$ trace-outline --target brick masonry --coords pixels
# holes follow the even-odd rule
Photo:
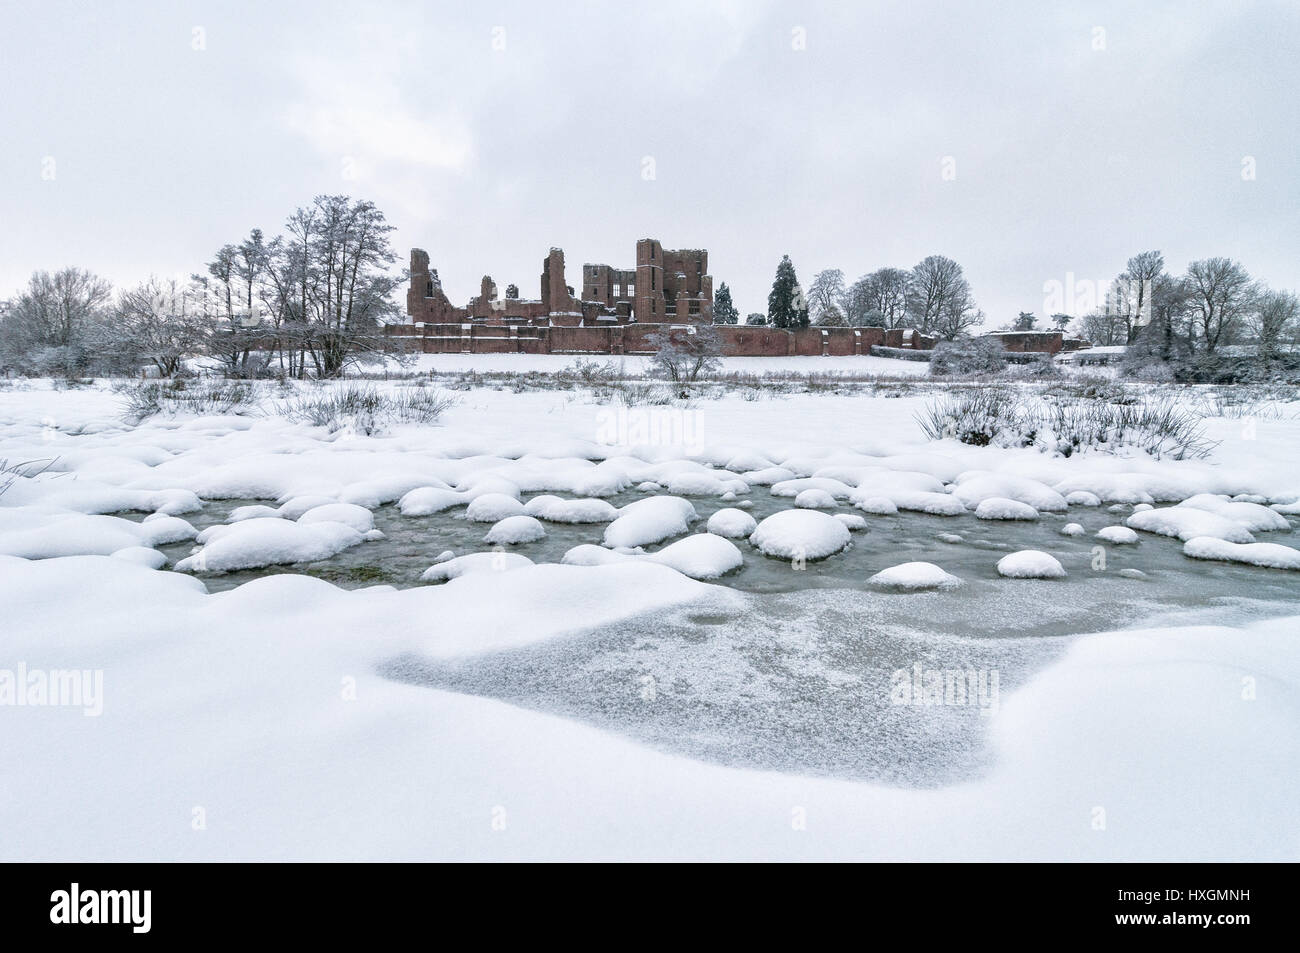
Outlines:
[[[708,272],[708,252],[704,249],[667,250],[655,239],[641,239],[636,246],[636,269],[617,269],[605,264],[583,264],[580,291],[567,284],[563,249],[552,248],[543,262],[538,299],[501,298],[491,276],[483,276],[479,294],[463,307],[453,305],[433,277],[428,253],[412,248],[407,303],[409,323],[388,326],[389,335],[418,338],[417,350],[427,353],[622,355],[653,353],[646,337],[668,325],[712,322],[713,281]],[[870,355],[874,346],[929,350],[937,339],[906,329],[816,327],[793,330],[744,325],[718,325],[725,356],[839,356]],[[1057,353],[1063,346],[1060,332],[1001,332],[996,335],[1008,351]]]

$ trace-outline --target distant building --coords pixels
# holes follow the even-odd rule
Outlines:
[[[705,249],[665,250],[655,238],[637,241],[635,269],[625,270],[602,264],[583,264],[579,293],[567,284],[563,249],[552,248],[543,263],[538,299],[500,298],[491,276],[483,276],[479,295],[462,307],[451,304],[430,266],[429,254],[420,248],[412,249],[407,305],[408,316],[414,324],[478,323],[523,326],[594,326],[636,323],[712,323],[713,314],[713,281],[708,272],[708,253]]]

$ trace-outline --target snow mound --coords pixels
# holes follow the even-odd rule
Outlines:
[[[281,518],[283,515],[279,509],[262,504],[255,504],[237,507],[228,514],[226,522],[232,523],[255,518]]]
[[[1300,570],[1300,550],[1276,543],[1235,543],[1212,537],[1195,537],[1185,542],[1183,550],[1185,556],[1198,559],[1226,561],[1247,564],[1267,568]]]
[[[524,505],[515,497],[503,493],[489,492],[474,497],[469,503],[465,513],[466,519],[475,522],[496,522],[511,516],[524,514]]]
[[[794,506],[801,508],[816,509],[831,509],[837,506],[835,498],[830,492],[817,488],[810,488],[802,491],[795,496]]]
[[[876,587],[909,590],[928,590],[956,588],[964,584],[961,579],[945,571],[933,563],[922,561],[913,561],[894,566],[875,573],[866,581]]]
[[[723,478],[712,472],[687,472],[670,475],[663,482],[663,487],[667,492],[680,495],[721,496],[728,492],[748,492],[748,485],[728,473]]]
[[[670,567],[693,579],[702,580],[714,579],[741,566],[743,562],[742,553],[734,544],[720,536],[709,533],[698,533],[675,542],[646,558]]]
[[[936,535],[936,539],[947,544],[958,544],[964,542],[964,538],[961,534],[948,533],[944,532]]]
[[[1270,506],[1271,509],[1280,514],[1300,515],[1300,499],[1287,503],[1275,503]]]
[[[1005,499],[1027,505],[1038,511],[1064,511],[1067,507],[1067,501],[1060,493],[1043,483],[1026,477],[999,473],[979,473],[972,475],[963,475],[953,490],[953,495],[969,508],[975,508],[980,502],[991,499]]]
[[[306,525],[277,518],[259,518],[208,529],[224,531],[207,537],[207,541],[199,552],[177,563],[177,571],[223,572],[281,564],[315,561],[328,558],[363,541],[363,535],[349,525],[333,522],[323,522]]]
[[[618,509],[603,499],[589,498],[566,500],[554,495],[541,495],[530,500],[524,507],[524,512],[528,515],[544,521],[570,524],[610,522],[618,516]]]
[[[1118,575],[1124,578],[1139,580],[1145,580],[1149,578],[1146,572],[1133,568],[1124,568],[1119,571]]]
[[[365,534],[373,529],[373,513],[364,507],[349,503],[329,503],[309,509],[297,519],[298,524],[307,525],[325,522],[340,523],[351,527],[359,533]]]
[[[726,538],[744,538],[752,534],[757,525],[755,519],[748,513],[741,509],[735,508],[725,508],[717,511],[710,516],[706,525],[708,532]]]
[[[143,533],[143,524],[113,516],[60,513],[53,515],[0,510],[0,550],[0,554],[30,559],[43,559],[67,556],[88,555],[106,556],[123,549],[145,545],[156,545]]]
[[[444,488],[427,486],[410,490],[400,498],[398,505],[400,512],[405,516],[416,517],[432,515],[466,503],[466,498],[462,493]]]
[[[564,555],[562,562],[569,565],[596,566],[629,561],[647,561],[667,566],[693,579],[713,580],[743,565],[743,554],[734,544],[720,536],[709,533],[698,533],[677,541],[655,553],[616,552],[593,544],[584,544],[573,548]]]
[[[1130,515],[1124,523],[1134,529],[1179,538],[1185,542],[1196,537],[1213,537],[1236,543],[1250,543],[1255,541],[1251,533],[1239,523],[1211,512],[1190,507],[1175,506],[1154,509]]]
[[[280,505],[276,513],[280,517],[291,520],[297,520],[305,513],[314,508],[338,502],[335,497],[323,495],[299,495],[291,497]]]
[[[1178,504],[1181,506],[1210,512],[1239,524],[1251,532],[1286,530],[1291,527],[1284,516],[1270,508],[1253,502],[1239,501],[1231,501],[1223,497],[1210,494],[1198,494]]]
[[[874,515],[897,515],[899,509],[891,498],[880,496],[869,496],[854,501],[857,508]]]
[[[756,486],[773,485],[794,479],[796,474],[791,470],[781,467],[766,467],[756,470],[746,471],[741,474],[741,479],[749,485]]]
[[[495,523],[484,538],[484,542],[492,544],[517,544],[535,541],[546,537],[546,532],[540,521],[532,516],[524,515],[514,515]]]
[[[851,531],[865,531],[868,527],[868,523],[865,518],[856,514],[844,514],[834,514],[834,518],[840,521]]]
[[[1073,505],[1089,507],[1098,507],[1102,504],[1100,498],[1095,494],[1089,491],[1083,490],[1075,490],[1065,495],[1064,499],[1068,505]]]
[[[749,541],[767,555],[784,558],[801,558],[814,560],[827,557],[844,549],[850,542],[849,529],[844,523],[827,514],[813,510],[791,509],[774,514],[759,522]]]
[[[144,545],[152,547],[194,539],[199,532],[187,521],[178,517],[155,514],[142,521],[139,525],[139,531]]]
[[[676,496],[657,496],[634,502],[622,507],[617,518],[606,527],[603,540],[605,547],[635,547],[655,543],[672,536],[680,535],[688,531],[690,522],[699,518],[691,502]]]
[[[1060,534],[1068,536],[1077,536],[1084,535],[1086,531],[1081,524],[1074,522],[1070,522],[1061,527]]]
[[[950,494],[931,492],[904,492],[892,495],[892,500],[898,509],[921,512],[933,515],[954,516],[965,514],[968,510],[961,500]]]
[[[155,549],[138,546],[134,546],[119,550],[111,554],[112,558],[119,559],[151,569],[160,569],[167,564],[167,556]]]
[[[1138,535],[1134,530],[1125,526],[1115,525],[1103,528],[1095,534],[1096,538],[1116,545],[1133,544],[1139,541]]]
[[[1021,550],[1007,555],[997,562],[997,570],[1000,575],[1011,578],[1036,579],[1057,579],[1066,577],[1066,572],[1058,560],[1049,554],[1038,550]]]
[[[980,519],[987,520],[1035,520],[1039,518],[1039,512],[1031,505],[1008,498],[994,497],[986,497],[978,503],[975,509],[975,516]]]
[[[436,563],[421,574],[420,579],[426,582],[443,582],[472,573],[489,572],[504,572],[523,568],[534,565],[532,560],[522,555],[498,550],[499,551],[473,553]]]
[[[770,491],[773,496],[796,497],[808,490],[821,490],[835,499],[841,499],[848,498],[853,492],[853,488],[837,479],[809,477],[805,478],[784,480],[771,486]]]

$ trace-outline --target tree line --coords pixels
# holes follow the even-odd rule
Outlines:
[[[951,340],[983,322],[985,316],[977,307],[969,284],[959,263],[942,255],[929,255],[910,269],[886,267],[864,275],[849,285],[841,269],[829,269],[818,272],[805,295],[788,254],[777,267],[766,313],[750,313],[744,323],[794,329],[811,326],[916,328],[924,334]],[[733,303],[730,289],[723,281],[715,294],[714,321],[718,324],[739,324],[739,313]]]
[[[0,313],[0,370],[71,377],[91,373],[124,374],[152,365],[163,376],[175,375],[188,357],[207,357],[231,377],[337,377],[350,365],[391,353],[401,342],[383,333],[383,325],[402,317],[392,298],[406,276],[392,267],[398,258],[389,241],[392,228],[373,202],[323,194],[288,217],[282,233],[270,238],[256,227],[241,241],[221,246],[200,272],[185,279],[152,277],[135,286],[114,291],[109,282],[81,268],[36,272],[22,292]]]

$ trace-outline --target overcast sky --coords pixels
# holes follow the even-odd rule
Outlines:
[[[961,262],[992,328],[1024,309],[1044,313],[1044,282],[1109,279],[1134,252],[1157,247],[1178,271],[1192,258],[1229,255],[1275,286],[1300,289],[1300,3],[799,3],[686,0],[493,3],[5,2],[0,37],[0,297],[14,293],[38,267],[85,266],[121,283],[200,270],[215,249],[257,226],[275,234],[289,212],[321,192],[374,199],[390,218],[404,266],[410,246],[427,248],[453,302],[467,301],[484,272],[534,298],[547,248],[564,247],[571,285],[585,260],[632,268],[636,238],[656,237],[668,247],[708,247],[714,282],[728,281],[741,313],[764,310],[776,263],[788,252],[806,289],[816,271],[837,266],[849,277],[940,252]]]

